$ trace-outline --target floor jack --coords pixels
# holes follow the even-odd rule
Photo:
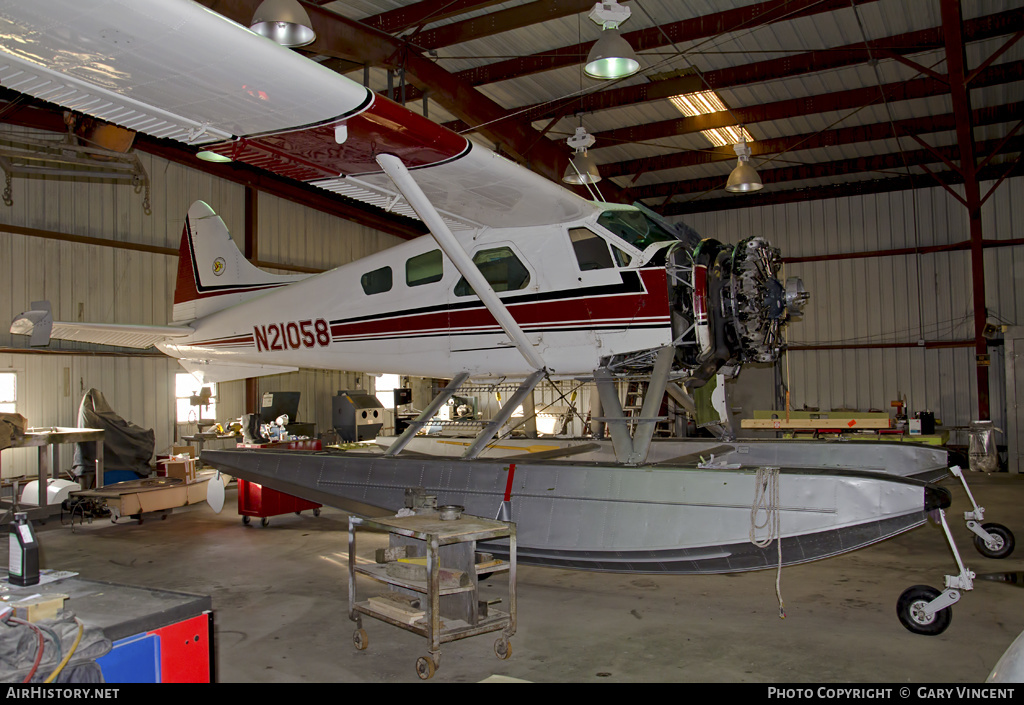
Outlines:
[[[941,591],[927,585],[919,585],[909,588],[902,593],[897,603],[897,614],[902,624],[911,632],[926,635],[938,635],[945,631],[951,621],[952,613],[951,606],[960,600],[962,591],[972,590],[975,573],[965,567],[948,526],[944,509],[940,508],[934,510],[942,527],[959,569],[958,575],[945,575],[945,590]],[[974,509],[964,515],[967,527],[975,535],[974,540],[977,550],[983,555],[990,558],[1005,558],[1012,553],[1014,546],[1014,536],[1007,527],[996,523],[979,524],[984,520],[984,508],[977,505],[959,466],[951,466],[950,471],[961,480]]]

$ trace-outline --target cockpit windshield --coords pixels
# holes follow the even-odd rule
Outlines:
[[[599,215],[598,224],[643,252],[652,243],[678,240],[677,238],[639,210],[608,210]]]

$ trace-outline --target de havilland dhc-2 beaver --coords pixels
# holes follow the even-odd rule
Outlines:
[[[932,511],[944,526],[951,493],[927,480],[946,472],[946,451],[904,444],[712,440],[651,442],[665,390],[681,395],[750,362],[773,362],[783,349],[781,330],[807,299],[799,280],[779,281],[780,253],[758,236],[727,246],[642,207],[591,201],[189,0],[0,0],[0,82],[3,86],[132,130],[184,143],[423,221],[431,233],[318,275],[268,275],[245,260],[212,207],[199,200],[189,208],[181,240],[171,326],[58,323],[43,304],[16,317],[10,329],[43,346],[52,338],[161,350],[204,381],[225,381],[311,368],[414,375],[452,381],[382,454],[257,450],[205,450],[202,459],[228,473],[298,497],[345,509],[399,510],[412,487],[473,514],[515,520],[519,562],[614,572],[723,573],[797,564],[854,550],[921,526]],[[492,458],[486,446],[541,380],[594,379],[612,439],[567,445],[560,453]],[[520,387],[459,457],[407,457],[410,439],[469,379],[517,380]],[[917,633],[941,633],[949,623],[950,609],[974,578],[957,557],[959,575],[947,577],[945,591],[916,585],[899,598],[902,623]],[[615,381],[638,374],[650,379],[639,422],[631,433]],[[766,490],[778,540],[751,542],[751,506]],[[980,514],[968,522],[990,552],[1001,552],[1013,536],[980,524]]]

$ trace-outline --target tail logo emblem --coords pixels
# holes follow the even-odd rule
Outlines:
[[[222,275],[226,267],[226,263],[223,257],[219,257],[214,260],[212,268],[214,275],[218,276]]]

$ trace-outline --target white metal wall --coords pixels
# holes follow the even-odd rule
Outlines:
[[[45,178],[13,179],[13,206],[0,206],[0,321],[9,321],[36,300],[50,299],[56,319],[122,323],[166,324],[169,320],[177,263],[177,256],[139,252],[12,234],[2,226],[14,225],[68,234],[177,249],[187,210],[196,198],[208,202],[221,216],[240,246],[244,227],[244,187],[140,152],[150,180],[151,215],[143,213],[143,197],[129,186],[102,182],[84,183]],[[83,389],[96,388],[103,392],[113,409],[127,420],[156,431],[156,453],[166,452],[175,440],[173,376],[182,369],[173,360],[155,355],[128,357],[10,353],[10,349],[27,348],[27,337],[8,334],[6,322],[0,328],[0,369],[19,371],[18,412],[26,416],[31,426],[75,426]],[[259,194],[258,209],[259,259],[327,269],[399,243],[400,239],[278,198]],[[355,383],[351,374],[305,371],[260,380],[259,391],[285,389],[303,392],[301,419],[325,428],[330,426],[330,395]],[[226,420],[244,413],[244,382],[221,384],[218,414]],[[35,471],[35,451],[4,450],[1,464],[5,478]],[[57,139],[53,134],[0,124],[0,140],[7,133],[27,134],[39,139]],[[62,465],[70,468],[71,448],[62,455]],[[71,345],[54,340],[49,348],[60,350]]]
[[[966,251],[926,254],[787,264],[785,275],[801,277],[811,295],[803,319],[788,327],[790,344],[830,345],[974,339],[970,254]],[[969,240],[967,210],[940,187],[924,189],[691,215],[680,218],[704,236],[730,242],[759,234],[781,249],[784,258],[950,244]],[[917,348],[790,352],[788,361],[793,408],[888,410],[898,395],[906,395],[911,411],[931,410],[947,425],[966,425],[977,416],[976,379],[973,348],[927,349]],[[986,298],[990,321],[1024,324],[1024,247],[1012,246],[985,250]],[[1003,182],[982,210],[984,239],[1009,239],[1022,236],[1014,227],[1024,213],[1024,177]],[[1003,422],[1005,405],[1001,347],[991,347],[990,412],[997,427]],[[983,195],[993,185],[982,184]],[[953,441],[967,442],[963,434]]]

